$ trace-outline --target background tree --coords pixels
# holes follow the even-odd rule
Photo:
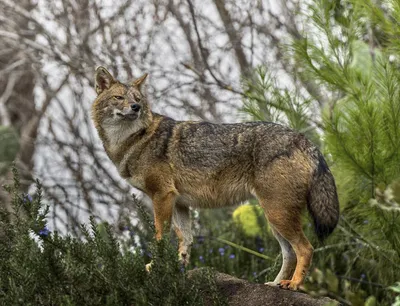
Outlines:
[[[37,130],[35,107],[33,102],[35,81],[35,74],[31,66],[30,59],[22,49],[18,50],[15,46],[18,44],[10,38],[10,33],[20,33],[21,39],[34,39],[36,34],[28,26],[24,17],[9,9],[4,3],[0,3],[0,7],[2,15],[6,15],[14,21],[11,23],[2,22],[0,41],[1,45],[0,66],[1,75],[0,80],[0,118],[2,147],[0,161],[2,164],[2,176],[0,180],[1,185],[10,179],[10,171],[8,171],[13,160],[17,158],[17,166],[21,173],[24,185],[26,191],[31,182],[31,173],[33,169],[33,161],[34,149],[33,142],[36,138]],[[29,13],[34,7],[30,0],[21,1],[20,5]],[[2,189],[0,192],[0,201],[9,207],[9,202],[5,193]],[[19,142],[19,146],[15,144]]]
[[[154,109],[177,119],[198,119],[218,122],[238,120],[242,94],[241,76],[250,76],[253,68],[262,63],[294,85],[309,93],[323,105],[323,97],[312,81],[292,78],[297,66],[284,55],[283,44],[291,37],[301,37],[296,15],[301,6],[295,1],[282,1],[271,3],[267,1],[210,1],[205,3],[191,0],[135,1],[120,0],[116,1],[22,1],[0,0],[1,9],[0,50],[2,96],[0,106],[0,125],[11,125],[17,132],[20,145],[17,160],[27,188],[33,176],[41,178],[47,198],[53,204],[50,210],[52,226],[74,230],[88,214],[115,219],[131,205],[130,188],[118,175],[106,156],[91,123],[89,109],[95,95],[93,88],[93,72],[97,65],[107,66],[116,77],[126,81],[144,72],[150,72],[149,91]]]

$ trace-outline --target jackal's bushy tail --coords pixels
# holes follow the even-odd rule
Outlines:
[[[339,216],[339,205],[335,182],[332,174],[330,171],[322,154],[318,150],[317,155],[317,163],[313,174],[308,196],[308,210],[313,219],[316,233],[320,241],[322,240],[332,233],[338,222]]]

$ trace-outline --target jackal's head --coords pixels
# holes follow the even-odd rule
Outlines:
[[[95,88],[98,96],[92,106],[92,115],[95,125],[98,130],[101,137],[106,137],[109,141],[117,143],[124,140],[131,135],[149,126],[152,120],[152,114],[145,94],[143,88],[147,75],[146,74],[128,84],[124,84],[115,79],[104,67],[97,67],[95,75]]]

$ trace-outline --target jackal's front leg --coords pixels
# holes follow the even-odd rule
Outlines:
[[[193,242],[193,238],[191,228],[190,212],[189,208],[179,204],[180,203],[176,203],[173,212],[173,216],[172,218],[175,231],[179,240],[179,258],[182,263],[186,266],[189,262],[190,253],[190,249]]]
[[[167,192],[165,193],[157,193],[152,197],[154,212],[154,218],[155,228],[156,232],[155,237],[157,241],[161,240],[163,233],[164,226],[169,229],[171,224],[172,214],[173,209],[176,197],[176,194],[172,192]],[[146,265],[146,269],[148,272],[151,268],[152,261]]]
[[[169,229],[171,224],[172,214],[174,205],[176,198],[176,194],[172,192],[161,194],[157,194],[153,197],[154,217],[155,226],[156,232],[156,240],[159,241],[162,237],[164,226]]]

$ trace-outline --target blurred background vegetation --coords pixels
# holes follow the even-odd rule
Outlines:
[[[304,228],[315,249],[313,265],[304,287],[307,293],[332,297],[347,305],[399,305],[400,275],[400,43],[400,5],[398,1],[279,1],[272,5],[268,2],[253,1],[249,7],[241,1],[216,1],[208,5],[215,8],[217,21],[207,18],[196,1],[138,2],[139,14],[145,19],[154,16],[156,31],[137,37],[131,33],[115,33],[130,35],[136,39],[167,32],[167,25],[171,18],[188,31],[183,34],[191,51],[191,58],[176,58],[168,68],[157,65],[157,52],[149,47],[142,63],[137,56],[142,56],[143,50],[123,51],[123,43],[114,45],[111,38],[104,38],[104,49],[109,50],[107,54],[97,53],[94,37],[86,41],[87,47],[79,49],[82,55],[61,45],[45,45],[47,52],[26,41],[34,38],[24,35],[30,31],[9,31],[20,35],[20,46],[13,45],[2,31],[0,35],[11,51],[17,48],[39,48],[23,60],[22,70],[15,77],[36,83],[36,99],[41,101],[33,113],[32,122],[15,115],[15,99],[24,104],[28,100],[16,86],[14,95],[8,95],[11,69],[5,69],[21,59],[11,63],[1,62],[5,72],[0,82],[4,92],[0,101],[1,138],[0,174],[4,183],[10,180],[9,164],[15,159],[22,174],[22,190],[27,193],[32,182],[31,173],[43,179],[43,191],[50,210],[49,216],[51,230],[57,229],[57,224],[78,236],[83,234],[79,222],[81,212],[102,219],[98,207],[110,213],[118,207],[115,230],[125,251],[137,248],[143,249],[140,263],[149,261],[152,255],[147,247],[152,235],[151,229],[140,223],[141,217],[133,205],[129,189],[110,169],[96,137],[92,135],[87,112],[90,102],[79,104],[88,97],[83,89],[92,84],[91,75],[96,64],[108,64],[123,76],[131,76],[138,68],[150,70],[155,76],[150,88],[154,100],[160,99],[167,107],[161,111],[186,110],[182,116],[219,122],[232,120],[232,113],[239,111],[243,120],[259,120],[272,121],[287,125],[307,135],[323,152],[336,179],[342,214],[338,228],[322,245],[318,243],[307,215],[304,220]],[[192,211],[196,235],[190,268],[209,266],[219,271],[262,283],[273,279],[279,270],[281,261],[279,245],[272,236],[256,202],[238,208]],[[129,17],[129,2],[118,1],[119,13],[105,18],[96,2],[82,1],[88,17],[108,20],[115,29],[121,28],[116,22]],[[72,23],[86,19],[73,14],[80,10],[62,0],[58,9],[51,7],[43,14],[54,21],[68,20]],[[25,11],[41,12],[41,5],[20,7],[5,0],[0,2],[14,18],[13,26],[26,18]],[[66,77],[53,84],[48,67],[39,66],[49,57]],[[92,25],[82,24],[93,31],[72,33],[74,35],[93,35],[103,23],[92,21]],[[37,43],[56,41],[53,33],[40,33]],[[72,110],[64,109],[61,100],[63,87],[67,91]],[[29,23],[35,31],[47,31],[40,18]],[[183,35],[174,32],[165,39],[165,46],[174,46],[174,35]],[[0,194],[3,205],[10,207],[10,196]],[[223,47],[213,41],[225,37],[227,42]],[[184,93],[189,92],[196,103],[185,100]],[[34,158],[33,144],[42,158]],[[231,60],[232,67],[222,61],[225,56]],[[100,182],[93,184],[93,177],[105,178]],[[137,46],[157,44],[150,40]],[[138,26],[133,28],[138,32],[148,29]],[[64,19],[54,17],[58,10]],[[111,60],[120,52],[119,61]],[[15,55],[24,56],[23,49]],[[29,78],[23,72],[36,75]],[[170,84],[162,89],[160,84]]]
[[[304,133],[318,145],[328,160],[336,179],[342,214],[338,228],[325,244],[319,246],[314,236],[313,243],[316,247],[313,268],[305,285],[305,290],[313,294],[327,295],[337,299],[346,305],[390,305],[394,299],[394,293],[387,288],[400,279],[400,188],[400,73],[399,69],[400,51],[398,43],[399,27],[396,20],[400,13],[399,2],[378,3],[366,1],[318,1],[309,6],[308,22],[315,26],[316,32],[286,45],[287,56],[296,61],[298,68],[297,78],[315,81],[319,88],[324,88],[326,102],[322,105],[320,114],[314,108],[312,96],[292,88],[280,86],[277,77],[264,65],[255,70],[254,78],[244,80],[245,102],[243,110],[257,120],[280,122]],[[237,215],[250,213],[240,207],[233,211],[232,218],[221,224],[222,213],[203,212],[200,221],[206,234],[199,237],[194,247],[195,266],[210,265],[229,273],[262,282],[272,279],[279,269],[276,258],[279,248],[264,222],[254,222],[259,214],[255,208],[253,215],[236,219]],[[231,241],[266,255],[268,260],[222,243],[217,237]],[[306,217],[304,227],[309,237],[313,237],[311,224]],[[314,121],[320,115],[323,119],[317,126]]]

